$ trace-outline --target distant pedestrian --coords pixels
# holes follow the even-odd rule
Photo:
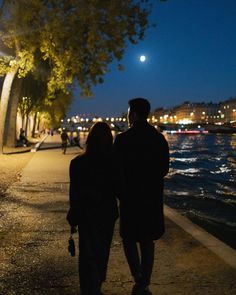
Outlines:
[[[24,132],[23,128],[20,128],[20,131],[19,140],[21,144],[21,145],[26,146],[27,146],[28,142],[28,141],[25,135],[25,130]]]
[[[70,139],[70,146],[74,146],[74,139],[73,132],[70,132],[69,141]]]
[[[68,135],[65,129],[62,131],[61,137],[62,143],[62,148],[63,154],[66,154],[67,146],[68,142],[70,142],[69,136]]]
[[[107,266],[115,222],[118,217],[118,210],[115,195],[115,178],[112,173],[115,169],[113,164],[112,147],[113,138],[110,128],[106,123],[98,122],[90,130],[86,144],[86,151],[71,161],[70,168],[70,208],[67,217],[67,219],[71,227],[71,232],[75,232],[75,228],[78,224],[79,242],[79,272],[81,295],[102,295],[101,290],[102,284],[106,279]]]
[[[75,147],[76,146],[83,150],[83,148],[80,143],[80,132],[78,131],[77,130],[76,135],[73,139]]]
[[[154,241],[160,239],[164,232],[163,199],[163,178],[168,173],[169,165],[169,151],[168,144],[163,135],[146,121],[150,111],[150,104],[145,98],[137,98],[129,101],[128,119],[129,129],[122,133],[117,135],[114,144],[115,152],[123,169],[123,190],[121,190],[119,195],[120,207],[120,233],[123,240],[123,244],[124,250],[135,284],[132,290],[132,295],[137,295],[152,294],[148,287],[150,283],[154,259]],[[140,255],[138,249],[138,245],[140,249]]]

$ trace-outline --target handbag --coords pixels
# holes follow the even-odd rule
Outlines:
[[[72,235],[71,235],[68,241],[68,252],[70,253],[71,257],[74,257],[75,255],[75,243]]]

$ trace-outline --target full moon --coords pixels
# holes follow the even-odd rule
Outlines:
[[[145,62],[146,58],[146,56],[145,55],[141,55],[139,59],[140,59],[141,62]]]

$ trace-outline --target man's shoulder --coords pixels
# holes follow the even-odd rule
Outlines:
[[[116,137],[119,138],[125,138],[123,137],[127,136],[128,133],[129,135],[130,129],[130,128],[120,133],[118,133]]]
[[[76,156],[75,158],[71,160],[70,164],[71,166],[75,166],[79,164],[84,164],[82,163],[86,162],[86,157],[87,159],[85,152],[84,154]]]
[[[127,129],[127,130],[116,135],[115,141],[117,142],[121,142],[125,140],[131,136],[132,132],[132,128],[131,128]]]
[[[132,127],[123,132],[118,134],[115,139],[116,142],[121,142],[134,139],[145,134],[147,137],[151,138],[155,138],[158,140],[163,140],[165,139],[162,133],[158,131],[155,127],[149,124],[145,124],[144,126],[140,128]]]
[[[148,127],[152,135],[155,136],[160,139],[164,139],[164,135],[159,131],[154,126],[150,124],[148,124]]]

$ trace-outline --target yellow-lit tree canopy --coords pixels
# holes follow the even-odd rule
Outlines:
[[[0,143],[2,147],[5,122],[4,114],[12,103],[10,97],[18,97],[12,93],[12,87],[15,77],[24,78],[31,72],[37,73],[44,70],[43,63],[46,64],[47,71],[45,72],[47,88],[47,100],[55,99],[58,93],[67,93],[69,87],[76,78],[81,90],[84,95],[90,95],[92,85],[103,82],[104,75],[108,70],[109,64],[116,58],[118,67],[128,43],[136,44],[139,40],[144,38],[144,34],[148,24],[148,17],[151,7],[148,0],[133,1],[127,0],[22,0],[5,0],[2,4],[0,15],[0,37],[6,46],[14,54],[0,57],[0,75],[5,75],[0,107],[1,116],[0,121]],[[16,98],[13,103],[19,103]]]

